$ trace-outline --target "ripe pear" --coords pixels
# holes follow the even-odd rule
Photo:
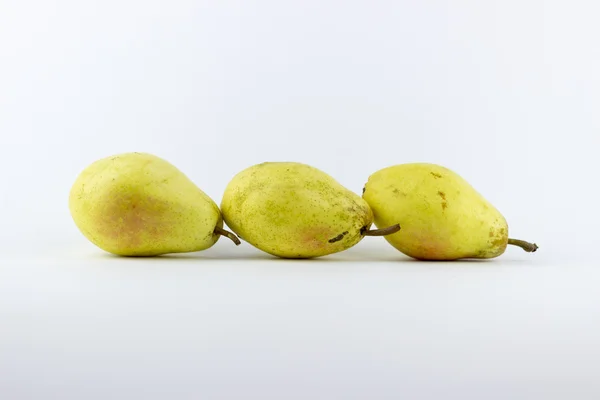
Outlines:
[[[272,255],[284,258],[311,258],[336,253],[354,246],[366,235],[377,235],[398,230],[399,226],[387,231],[369,231],[373,218],[372,211],[366,202],[360,196],[344,187],[329,175],[318,169],[305,164],[293,162],[266,162],[248,168],[237,174],[227,185],[221,204],[221,210],[227,226],[243,239],[255,247]]]
[[[101,159],[91,164],[80,173],[70,191],[69,206],[72,217],[76,225],[86,238],[103,250],[120,256],[153,256],[170,253],[194,252],[206,249],[214,245],[222,234],[239,244],[239,240],[232,234],[222,229],[223,223],[222,216],[217,204],[171,163],[154,155],[145,153],[125,153]]]
[[[402,231],[385,237],[389,243],[404,254],[419,260],[453,260],[465,258],[494,258],[504,253],[508,244],[517,245],[529,252],[537,251],[537,245],[514,239],[508,239],[508,223],[501,213],[463,178],[449,169],[439,165],[427,163],[407,163],[388,167],[378,171],[370,176],[363,191],[363,198],[367,201],[374,213],[374,222],[377,227],[398,221],[402,227]]]

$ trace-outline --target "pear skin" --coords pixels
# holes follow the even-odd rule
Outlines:
[[[243,239],[255,247],[272,255],[284,258],[310,258],[323,256],[345,250],[357,244],[365,235],[372,223],[373,217],[370,207],[360,196],[344,187],[330,176],[318,169],[305,164],[293,162],[266,162],[246,169],[236,175],[229,183],[224,193],[221,204],[221,209],[226,225]]]
[[[154,155],[145,153],[123,153],[99,160],[91,164],[80,173],[71,189],[69,197],[69,208],[75,224],[85,237],[98,247],[110,253],[123,256],[153,256],[171,253],[193,252],[207,249],[215,244],[222,233],[223,220],[218,206],[184,174],[172,164]]]
[[[498,257],[504,253],[508,244],[515,244],[527,251],[536,251],[537,245],[508,238],[508,223],[501,213],[463,178],[449,169],[439,165],[427,163],[407,163],[388,167],[378,171],[370,176],[363,192],[363,197],[370,206],[374,214],[374,222],[377,227],[386,226],[392,222],[399,222],[402,227],[401,231],[384,237],[390,244],[406,255],[419,260],[454,260],[466,258],[476,258],[485,259]]]

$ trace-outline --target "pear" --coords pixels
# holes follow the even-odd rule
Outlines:
[[[98,247],[110,253],[123,256],[153,256],[170,253],[194,252],[206,249],[214,245],[222,234],[239,244],[239,240],[235,235],[222,229],[224,223],[217,204],[171,163],[154,155],[145,153],[125,153],[101,159],[91,164],[80,173],[71,189],[69,197],[69,208],[75,224],[85,237]]]
[[[377,227],[399,222],[402,227],[402,231],[385,237],[389,243],[404,254],[416,259],[425,260],[453,260],[465,258],[493,258],[502,255],[509,244],[519,246],[530,253],[538,249],[537,245],[523,241],[509,238],[507,221],[500,212],[464,179],[456,173],[442,166],[428,163],[407,163],[388,167],[378,171],[370,176],[363,191],[363,197],[369,204],[374,214],[374,222]]]
[[[400,227],[392,227],[387,230],[369,231],[373,218],[372,210],[360,196],[344,187],[329,175],[318,169],[305,164],[294,162],[266,162],[248,168],[235,175],[226,187],[221,204],[221,209],[226,225],[243,239],[255,247],[272,255],[284,258],[310,258],[328,255],[350,248],[359,242],[364,236],[385,234],[389,232],[394,232]]]

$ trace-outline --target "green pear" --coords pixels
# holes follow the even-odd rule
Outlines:
[[[222,229],[223,222],[219,207],[184,174],[169,162],[154,155],[143,153],[125,153],[97,160],[80,173],[70,191],[69,206],[72,217],[76,225],[86,238],[103,250],[120,256],[153,256],[170,253],[194,252],[206,249],[214,245],[222,234],[239,244],[239,240],[233,234]]]
[[[508,224],[502,214],[464,179],[456,173],[442,166],[428,163],[407,163],[388,167],[378,171],[370,176],[363,191],[363,197],[370,206],[374,214],[374,222],[377,227],[399,222],[402,227],[402,231],[386,236],[386,240],[399,251],[413,258],[423,260],[453,260],[465,258],[494,258],[504,253],[508,244],[519,246],[530,253],[538,249],[537,245],[514,239],[508,238]]]
[[[272,255],[284,258],[311,258],[336,253],[354,246],[366,235],[377,235],[395,231],[400,227],[393,227],[387,230],[369,231],[373,218],[370,207],[361,197],[343,186],[327,174],[309,165],[293,162],[266,162],[246,169],[236,175],[227,186],[221,202],[221,209],[226,225],[243,239],[255,247]]]

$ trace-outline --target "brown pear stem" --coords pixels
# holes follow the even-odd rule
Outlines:
[[[399,224],[396,224],[385,228],[373,230],[364,230],[363,233],[364,236],[383,236],[392,234],[398,232],[401,228]]]
[[[521,240],[508,238],[508,244],[520,247],[525,251],[528,252],[535,252],[538,248],[538,247],[535,243],[531,243]]]
[[[236,245],[240,245],[242,243],[241,242],[237,236],[233,233],[226,230],[217,226],[216,228],[215,226],[214,233],[215,233],[219,235],[224,236],[228,238],[233,241]]]

